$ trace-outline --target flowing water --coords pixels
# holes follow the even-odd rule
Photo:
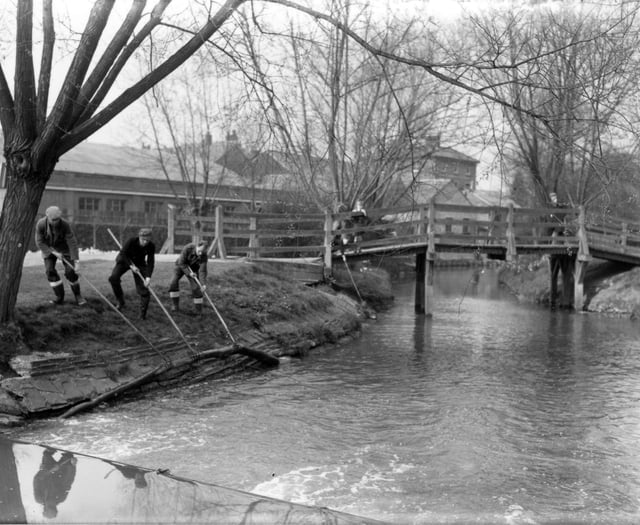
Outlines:
[[[364,327],[362,338],[344,345],[314,350],[305,359],[284,361],[279,368],[186,387],[77,416],[71,420],[43,420],[12,432],[14,437],[153,468],[165,467],[175,474],[307,504],[313,504],[397,523],[640,523],[640,346],[638,322],[520,305],[498,288],[495,271],[437,271],[435,315],[429,319],[413,313],[413,283],[395,285],[395,307]]]

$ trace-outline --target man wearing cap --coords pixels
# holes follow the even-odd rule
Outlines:
[[[132,270],[137,293],[140,295],[140,318],[145,321],[150,298],[150,292],[148,288],[155,264],[155,246],[151,239],[152,229],[141,228],[137,237],[130,238],[123,246],[116,258],[116,263],[109,278],[117,303],[116,307],[121,310],[125,307],[124,295],[121,284],[121,276],[129,270]]]
[[[64,285],[55,267],[58,259],[63,263],[65,277],[70,284],[78,306],[87,303],[81,295],[78,272],[79,266],[78,244],[74,233],[69,223],[61,218],[62,212],[58,206],[49,206],[45,212],[45,217],[37,222],[35,230],[35,242],[43,257],[45,266],[45,270],[47,278],[56,298],[50,302],[54,304],[63,304],[65,294]]]
[[[186,275],[191,288],[194,306],[197,315],[202,312],[203,296],[203,292],[206,288],[207,268],[207,263],[208,257],[206,249],[206,242],[202,241],[198,243],[188,243],[181,252],[175,263],[174,270],[174,274],[169,286],[169,295],[172,301],[172,311],[177,312],[179,309],[179,301],[180,295],[179,286],[179,282],[182,277]]]

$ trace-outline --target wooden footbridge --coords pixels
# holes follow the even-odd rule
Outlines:
[[[380,255],[390,256],[416,254],[416,311],[432,314],[433,277],[439,253],[469,253],[515,263],[519,254],[549,254],[552,298],[558,293],[557,277],[562,274],[561,301],[581,310],[584,303],[584,279],[586,267],[592,257],[640,265],[640,223],[632,223],[612,218],[600,219],[586,215],[583,208],[546,208],[480,207],[431,203],[409,207],[367,210],[366,221],[355,225],[351,212],[315,214],[225,213],[219,206],[214,217],[181,217],[169,213],[168,238],[163,247],[164,252],[176,251],[186,242],[201,239],[212,239],[209,252],[223,258],[232,255],[266,262],[284,258],[315,266],[323,277],[330,277],[334,263],[342,259],[360,259]]]

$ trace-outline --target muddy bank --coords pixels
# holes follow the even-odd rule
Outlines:
[[[585,297],[585,310],[589,312],[628,317],[634,319],[640,314],[640,268],[635,268],[626,264],[595,259],[588,265],[584,283]],[[506,287],[521,301],[549,305],[551,301],[550,294],[550,270],[547,258],[523,260],[517,265],[504,265],[500,273],[500,282]],[[558,288],[562,286],[561,275],[558,279]]]
[[[218,272],[211,283],[211,293],[237,344],[232,342],[211,309],[206,315],[195,315],[186,297],[181,311],[173,315],[185,338],[177,334],[160,308],[150,309],[147,321],[138,324],[151,339],[146,341],[125,329],[115,313],[97,297],[87,296],[88,306],[81,308],[72,303],[53,308],[39,298],[39,290],[31,290],[28,286],[43,287],[41,278],[28,281],[15,325],[4,330],[3,349],[7,358],[0,379],[0,424],[19,424],[32,417],[65,416],[76,407],[91,409],[103,402],[111,402],[177,385],[224,377],[244,369],[273,366],[262,357],[289,358],[301,357],[320,345],[335,344],[358,336],[370,302],[380,308],[392,300],[388,276],[383,272],[354,270],[348,279],[339,273],[333,285],[305,286],[263,273],[250,265],[237,264]],[[97,261],[84,272],[96,275],[104,272],[104,262]],[[135,305],[135,296],[129,295],[126,303]],[[352,288],[352,278],[358,285],[359,296]],[[135,319],[135,306],[131,306],[130,317]],[[169,267],[158,269],[159,273],[171,271]],[[254,352],[240,352],[243,348]]]

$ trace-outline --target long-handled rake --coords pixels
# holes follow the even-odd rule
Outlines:
[[[171,315],[155,292],[150,285],[146,285],[147,288],[171,323],[174,328],[185,343],[190,352],[194,355],[199,354],[193,348]],[[135,264],[131,261],[127,260],[130,268],[134,274],[135,274],[144,282],[145,278]],[[121,244],[109,228],[106,229],[120,250],[122,250]]]
[[[231,332],[219,311],[213,302],[195,273],[191,272],[190,278],[197,284],[201,292],[212,308],[220,321],[233,345],[234,351],[241,354],[249,356],[259,361],[266,366],[279,366],[279,359],[272,355],[262,351],[244,346],[239,344]]]
[[[92,282],[81,273],[77,273],[95,292],[103,300],[140,336],[167,364],[171,364],[171,360],[166,355],[159,351],[149,339],[115,306]],[[75,270],[69,261],[68,261],[60,254],[54,252],[54,254],[66,265]]]

